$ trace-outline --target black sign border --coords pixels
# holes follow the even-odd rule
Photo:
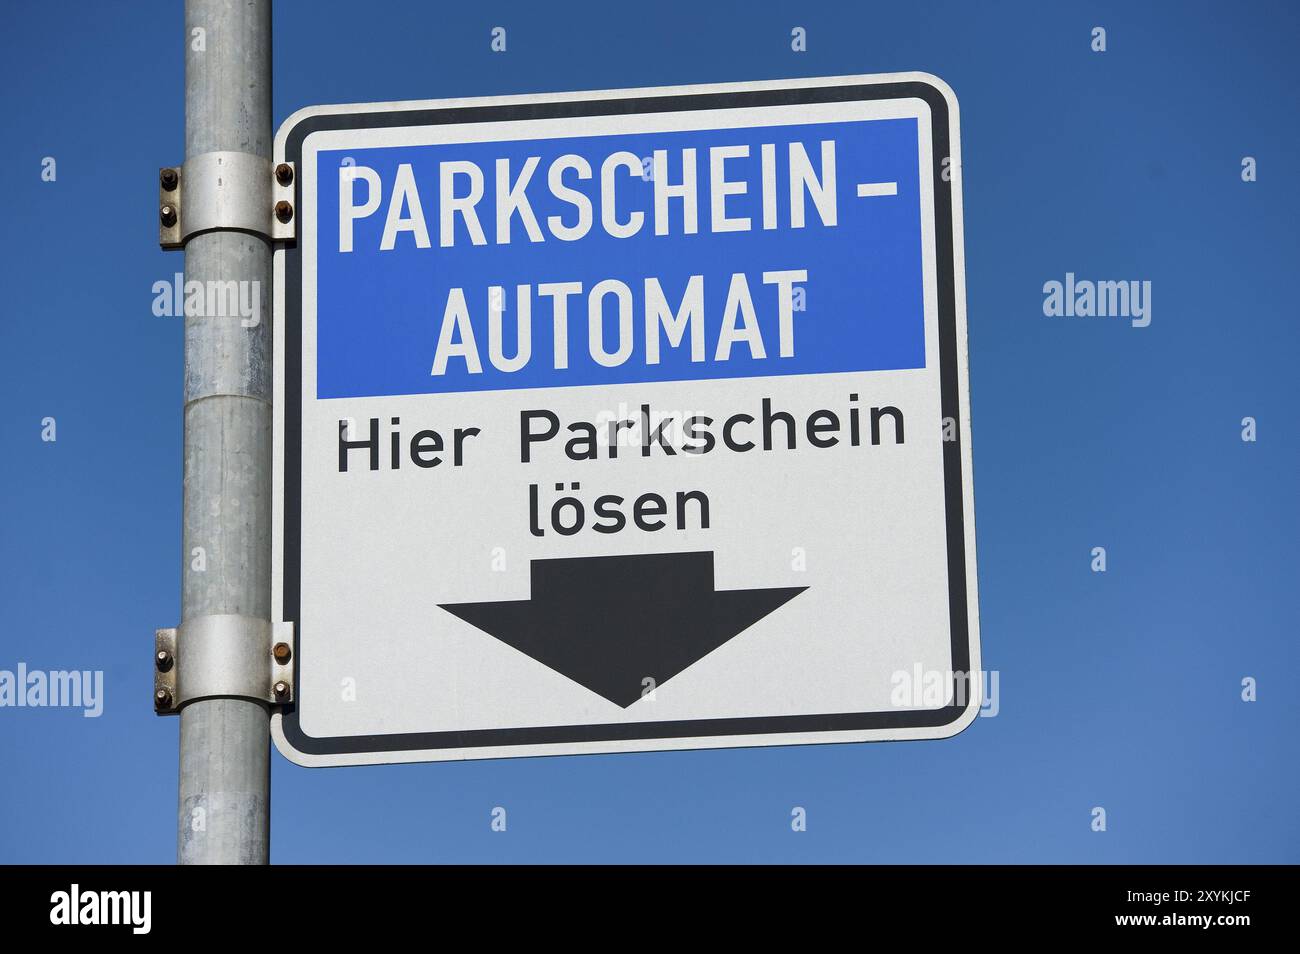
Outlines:
[[[949,105],[941,89],[919,79],[895,82],[692,93],[616,98],[309,115],[296,122],[285,138],[285,158],[301,170],[302,144],[308,135],[320,131],[616,115],[911,98],[923,100],[931,110],[942,417],[960,421],[952,194],[942,174],[942,160],[951,155]],[[296,704],[284,707],[280,724],[286,742],[305,756],[328,756],[535,745],[896,729],[945,727],[959,721],[968,707],[952,704],[938,709],[816,714],[605,724],[527,727],[313,738],[301,730]],[[301,379],[302,261],[297,244],[285,247],[284,409],[283,617],[294,624],[295,659],[301,668],[303,636],[300,622],[301,474]],[[960,427],[956,438],[943,444],[952,670],[959,673],[969,672],[970,651]],[[952,699],[962,698],[955,679]],[[301,209],[300,175],[296,200]]]

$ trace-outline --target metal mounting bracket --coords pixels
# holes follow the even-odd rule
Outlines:
[[[177,714],[187,702],[214,697],[239,697],[276,705],[291,703],[294,693],[293,622],[273,623],[267,620],[235,614],[218,614],[194,618],[175,628],[155,630],[154,683],[154,707],[158,715]]]
[[[180,167],[163,167],[159,173],[159,245],[165,249],[181,249],[192,235],[215,230],[237,230],[261,235],[274,242],[296,241],[296,214],[294,204],[295,167],[293,163],[273,163],[264,157],[236,151],[214,151],[191,157]]]

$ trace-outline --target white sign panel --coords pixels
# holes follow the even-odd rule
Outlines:
[[[276,251],[275,613],[295,624],[296,687],[272,728],[281,752],[308,765],[944,737],[960,732],[979,711],[979,660],[956,98],[942,82],[923,73],[305,109],[287,120],[276,141],[277,159],[297,164],[298,244]]]

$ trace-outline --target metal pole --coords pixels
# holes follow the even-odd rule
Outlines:
[[[271,245],[262,237],[234,231],[215,231],[191,237],[185,248],[185,282],[248,282],[259,296],[260,322],[251,328],[238,317],[185,317],[182,621],[210,614],[239,614],[270,618],[271,332]],[[180,711],[178,862],[182,864],[266,864],[269,850],[269,711],[266,705],[246,699],[216,698],[191,702]],[[212,151],[231,150],[271,157],[271,0],[185,0],[185,126],[187,159]]]

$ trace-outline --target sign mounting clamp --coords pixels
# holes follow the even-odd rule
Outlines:
[[[296,238],[296,219],[294,203],[295,164],[286,162],[274,164],[264,157],[237,151],[214,151],[191,157],[180,167],[165,167],[159,170],[159,245],[165,249],[181,249],[192,235],[213,231],[243,231],[259,235],[274,242],[293,242]]]

